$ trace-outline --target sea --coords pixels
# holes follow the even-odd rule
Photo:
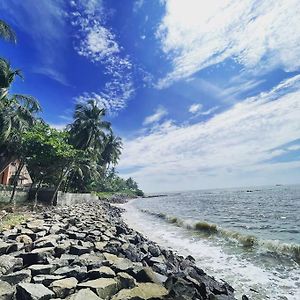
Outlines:
[[[128,225],[164,247],[172,249],[180,255],[191,255],[196,259],[197,265],[210,275],[219,280],[224,280],[234,287],[236,296],[239,300],[244,293],[251,299],[283,299],[300,300],[300,185],[289,186],[281,185],[276,186],[205,190],[170,193],[156,198],[142,198],[131,200],[122,206],[126,210],[123,216]]]

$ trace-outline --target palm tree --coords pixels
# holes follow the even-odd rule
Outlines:
[[[38,102],[33,98],[29,96],[19,95],[15,95],[10,98],[6,98],[0,101],[0,173],[4,170],[8,164],[17,159],[19,159],[20,163],[13,182],[14,187],[11,198],[12,202],[14,197],[17,181],[24,164],[22,154],[20,138],[20,133],[23,132],[35,123],[36,119],[35,115],[40,109]]]
[[[15,134],[22,132],[28,128],[33,125],[36,120],[36,115],[41,109],[40,105],[36,99],[30,96],[17,94],[15,94],[8,98],[6,97],[0,101],[0,146],[6,143],[8,139],[13,140]]]
[[[105,139],[105,144],[103,152],[101,154],[101,159],[104,165],[108,167],[110,164],[115,165],[117,164],[120,158],[122,148],[122,142],[121,138],[116,136],[112,133],[111,133],[107,135],[106,135],[104,141]]]
[[[4,58],[0,58],[0,100],[1,100],[8,95],[9,89],[15,78],[18,76],[21,78],[23,78],[21,71],[18,69],[12,69],[10,63],[6,60]]]
[[[98,150],[102,147],[102,143],[106,132],[111,132],[111,124],[103,119],[105,115],[105,109],[101,108],[95,100],[90,100],[85,103],[78,103],[75,108],[74,118],[74,122],[68,126],[70,135],[70,141],[74,146],[76,148],[82,150],[87,150],[89,149]]]
[[[3,40],[9,41],[15,43],[16,43],[16,37],[15,33],[11,28],[5,21],[1,20],[0,21],[0,38],[5,39]]]
[[[64,190],[66,192],[68,192],[69,188],[72,188],[72,191],[81,192],[85,192],[88,184],[92,182],[93,180],[94,179],[99,177],[100,175],[98,172],[96,163],[94,160],[83,154],[83,156],[79,158],[73,163],[72,168],[66,180]]]

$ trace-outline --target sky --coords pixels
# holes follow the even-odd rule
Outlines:
[[[12,26],[16,32],[18,40],[16,46],[0,40],[0,55],[9,59],[13,67],[22,69],[25,79],[16,81],[11,89],[16,92],[32,95],[39,100],[43,108],[42,117],[54,127],[61,128],[72,121],[72,113],[77,102],[95,98],[107,111],[107,119],[112,122],[114,131],[123,139],[123,153],[117,169],[122,177],[133,177],[146,192],[156,192],[276,184],[294,184],[300,181],[300,0],[212,0],[208,1],[190,0],[0,0],[0,17]]]

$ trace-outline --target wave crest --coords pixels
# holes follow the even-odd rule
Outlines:
[[[277,254],[281,254],[290,256],[298,263],[300,263],[300,245],[296,244],[291,244],[283,243],[279,241],[271,240],[259,240],[256,236],[252,235],[246,235],[239,232],[230,230],[224,229],[214,224],[202,221],[194,223],[190,223],[179,218],[175,216],[169,216],[163,213],[157,213],[146,210],[140,210],[143,212],[159,218],[171,224],[187,229],[196,231],[201,233],[206,236],[216,235],[222,238],[236,242],[237,242],[242,246],[248,248],[255,247],[264,249],[273,252]]]

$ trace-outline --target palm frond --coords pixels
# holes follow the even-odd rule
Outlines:
[[[2,20],[0,20],[0,37],[7,41],[9,41],[15,43],[16,43],[17,39],[16,40],[16,35],[12,28],[5,22]]]
[[[14,99],[22,106],[27,109],[31,112],[35,112],[34,113],[42,111],[42,109],[38,101],[38,100],[31,96],[27,95],[17,94],[15,94],[11,97]]]

